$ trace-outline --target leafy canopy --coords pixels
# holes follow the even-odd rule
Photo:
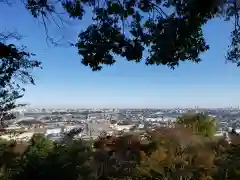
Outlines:
[[[65,143],[53,142],[40,135],[35,135],[28,144],[20,144],[4,141],[0,141],[0,173],[1,179],[14,180],[27,180],[33,179],[40,180],[44,179],[49,180],[53,179],[66,180],[64,179],[79,180],[85,179],[90,180],[121,180],[125,179],[132,180],[156,180],[163,179],[176,180],[183,179],[194,180],[198,179],[225,180],[238,180],[240,167],[239,164],[239,144],[230,144],[222,139],[203,138],[193,133],[187,135],[189,137],[194,136],[195,138],[191,140],[182,135],[186,129],[170,128],[171,129],[163,128],[162,129],[151,131],[145,133],[145,139],[140,138],[139,134],[128,134],[121,136],[102,136],[97,139],[92,147],[92,142],[80,140]],[[19,149],[20,145],[25,147],[23,151]],[[185,140],[189,142],[183,146]],[[14,154],[15,152],[20,152],[22,153]],[[12,149],[16,149],[13,153]]]
[[[94,70],[100,70],[105,65],[113,65],[116,61],[116,55],[123,57],[130,61],[140,62],[144,58],[146,65],[166,65],[172,68],[178,66],[180,62],[185,61],[199,62],[201,60],[199,57],[200,53],[207,51],[209,47],[203,35],[202,27],[210,20],[220,16],[226,19],[234,18],[236,23],[232,35],[232,42],[228,54],[228,60],[238,63],[239,59],[239,50],[238,45],[240,32],[238,22],[239,18],[238,16],[239,10],[235,0],[231,1],[221,0],[135,0],[114,0],[110,1],[104,0],[59,0],[60,5],[68,14],[71,19],[83,20],[86,9],[92,10],[93,16],[92,15],[93,23],[86,29],[79,33],[78,39],[74,46],[78,48],[78,53],[82,58],[82,64],[89,66]],[[47,0],[27,0],[24,4],[35,18],[47,19],[51,19],[52,15],[59,9],[59,4],[55,4]],[[142,55],[148,51],[147,57]],[[46,27],[46,20],[43,25]]]
[[[200,113],[196,114],[188,113],[180,117],[178,117],[177,122],[179,124],[181,124],[188,128],[192,129],[193,131],[201,134],[206,137],[213,137],[216,132],[216,120],[213,118],[207,115]]]
[[[17,107],[16,100],[22,97],[25,90],[22,85],[27,83],[34,84],[34,79],[32,75],[32,71],[33,69],[41,66],[41,63],[38,61],[31,58],[35,55],[26,51],[26,47],[19,47],[13,44],[9,43],[12,39],[18,40],[21,38],[15,33],[0,33],[0,119],[2,123],[6,114],[10,110]]]

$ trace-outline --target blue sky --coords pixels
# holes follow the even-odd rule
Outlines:
[[[20,4],[12,7],[4,6],[0,7],[1,18],[0,25],[1,30],[17,30],[24,37],[21,43],[28,46],[28,50],[36,53],[38,59],[43,62],[43,70],[38,70],[34,72],[36,80],[36,86],[27,86],[27,91],[24,97],[21,101],[29,103],[34,106],[47,107],[133,107],[139,108],[144,107],[150,108],[154,107],[191,107],[195,106],[206,107],[216,107],[237,106],[240,102],[240,86],[239,81],[240,73],[240,69],[233,64],[225,64],[225,57],[227,48],[230,42],[229,38],[232,25],[231,22],[226,22],[219,20],[210,21],[204,28],[204,32],[211,48],[208,52],[202,55],[203,61],[199,64],[187,63],[183,63],[173,71],[167,67],[153,66],[146,66],[142,63],[136,64],[119,58],[117,63],[113,66],[104,68],[101,72],[92,72],[91,69],[81,64],[81,57],[77,55],[77,50],[73,48],[59,47],[49,47],[46,43],[45,32],[43,26],[33,19],[29,13]],[[83,21],[77,24],[72,23],[71,28],[65,28],[61,30],[54,28],[50,28],[50,34],[57,36],[63,35],[74,40],[80,30],[91,23],[91,19],[88,15]]]

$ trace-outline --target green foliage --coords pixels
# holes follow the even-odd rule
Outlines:
[[[191,115],[187,114],[178,118],[178,123],[187,126],[180,133],[175,129],[164,131],[147,132],[146,139],[142,140],[138,135],[114,137],[104,136],[98,139],[93,148],[89,142],[81,141],[70,141],[71,137],[82,130],[71,132],[66,139],[60,143],[51,142],[40,135],[35,135],[31,140],[24,151],[19,154],[13,149],[19,144],[0,141],[0,155],[1,179],[12,180],[27,180],[58,179],[63,180],[67,179],[76,180],[86,179],[91,180],[126,179],[157,180],[201,180],[206,179],[221,180],[238,180],[240,168],[239,163],[239,147],[238,143],[228,144],[224,141],[215,141],[209,138],[214,135],[216,128],[215,119],[202,114]],[[68,14],[70,19],[83,19],[86,9],[92,9],[93,17],[93,23],[83,31],[79,33],[78,39],[74,46],[78,49],[78,53],[82,58],[82,63],[95,71],[101,69],[105,65],[113,65],[116,61],[116,56],[121,56],[129,61],[140,62],[143,58],[143,53],[149,51],[145,60],[146,65],[166,65],[173,69],[183,61],[190,61],[198,63],[201,59],[198,55],[210,49],[203,35],[202,28],[207,22],[217,17],[222,16],[227,19],[233,18],[236,22],[232,35],[232,43],[228,52],[227,59],[238,64],[240,59],[239,39],[240,29],[238,24],[239,14],[236,4],[225,1],[175,0],[126,0],[122,1],[116,0],[111,1],[73,0],[59,0],[60,5]],[[0,35],[0,105],[1,121],[6,111],[16,107],[15,100],[22,97],[24,90],[21,85],[27,83],[35,84],[30,70],[36,67],[40,67],[40,62],[32,59],[35,54],[29,53],[25,49],[10,43],[8,35]],[[40,18],[44,23],[44,27],[47,33],[46,19],[54,19],[53,15],[59,7],[51,1],[45,0],[21,0],[35,18]],[[182,136],[189,128],[198,134]],[[202,143],[198,143],[197,139],[204,139],[200,136],[206,137]],[[234,137],[235,142],[239,142],[239,137]]]
[[[7,162],[5,161],[8,161],[12,154],[9,152],[9,150],[13,145],[14,147],[14,144],[15,142],[3,140],[4,139],[0,139],[0,166],[1,168],[3,164]]]
[[[67,144],[61,144],[50,141],[40,135],[36,135],[31,139],[30,143],[25,151],[21,156],[18,162],[18,167],[11,176],[11,180],[24,180],[37,179],[41,180],[44,179],[58,179],[63,180],[68,179],[84,179],[89,178],[91,174],[89,161],[91,160],[90,155],[92,155],[92,149],[90,145],[82,141],[72,141]]]
[[[34,68],[40,67],[41,63],[31,58],[35,55],[26,51],[25,47],[18,47],[15,45],[8,42],[12,39],[19,39],[20,37],[14,33],[2,34],[0,32],[0,118],[1,122],[3,121],[5,116],[6,116],[8,111],[18,106],[15,102],[18,99],[22,97],[25,90],[22,85],[27,83],[34,84],[34,79],[31,72]]]
[[[213,118],[207,115],[199,113],[197,114],[188,113],[180,117],[178,117],[177,122],[179,124],[181,124],[191,129],[195,132],[199,133],[204,136],[207,137],[213,137],[216,132],[216,120]]]
[[[47,30],[47,20],[54,18],[54,14],[59,17],[58,9],[60,5],[68,15],[70,19],[75,19],[82,20],[87,10],[93,11],[93,23],[79,34],[77,43],[73,44],[78,50],[78,54],[83,58],[81,63],[95,70],[100,70],[105,65],[113,65],[116,61],[116,55],[120,56],[130,61],[140,62],[144,58],[143,53],[148,51],[147,57],[144,60],[147,65],[166,65],[172,68],[177,67],[181,61],[188,61],[197,62],[201,61],[199,55],[209,49],[209,47],[204,37],[202,30],[203,25],[214,18],[223,17],[227,20],[234,19],[236,23],[232,35],[232,43],[229,49],[227,59],[233,62],[239,63],[239,39],[240,29],[238,24],[239,18],[239,10],[234,1],[220,0],[211,0],[207,1],[195,0],[174,0],[126,0],[122,1],[120,0],[104,1],[98,0],[94,1],[90,0],[59,0],[57,4],[47,0],[23,0],[24,4],[34,17],[43,21],[45,30]]]
[[[16,154],[11,151],[13,146],[15,146],[15,142],[13,141],[8,141],[1,139],[0,140],[0,179],[8,179],[11,175],[11,173],[9,173],[9,169],[12,169],[16,164],[15,158],[17,157],[17,154]]]
[[[10,149],[18,144],[1,140],[1,178],[9,180],[27,180],[33,179],[40,180],[44,179],[48,180],[55,179],[66,180],[64,179],[79,180],[85,179],[92,180],[118,180],[122,179],[135,180],[177,180],[181,179],[196,180],[206,179],[217,180],[238,180],[240,167],[239,154],[239,144],[229,144],[222,139],[218,140],[208,139],[201,144],[196,141],[182,146],[182,140],[186,137],[178,135],[174,140],[174,135],[178,134],[179,130],[175,129],[163,129],[146,133],[147,139],[141,140],[139,134],[131,135],[124,135],[119,137],[101,136],[95,143],[95,147],[93,147],[91,142],[81,140],[75,141],[69,141],[66,143],[57,143],[50,141],[39,135],[34,136],[26,147],[25,153],[16,154]],[[8,158],[3,158],[3,152],[13,154]],[[189,137],[195,135],[188,134]],[[184,135],[184,128],[182,132]]]

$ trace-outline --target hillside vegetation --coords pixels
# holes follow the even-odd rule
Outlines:
[[[104,135],[100,137],[95,141],[72,140],[64,143],[58,143],[47,140],[41,135],[35,135],[31,140],[28,146],[19,144],[12,142],[1,141],[0,157],[1,175],[1,179],[14,180],[50,180],[54,179],[63,180],[67,179],[72,180],[95,180],[93,179],[106,180],[114,179],[143,180],[239,180],[240,176],[240,162],[239,158],[240,152],[239,137],[236,135],[232,136],[232,143],[228,143],[224,138],[218,138],[206,136],[194,130],[188,126],[180,126],[172,129],[162,128],[149,131],[142,135],[135,133],[131,134],[125,134],[119,137],[108,136]],[[200,118],[195,115],[191,122],[195,122],[194,118]]]

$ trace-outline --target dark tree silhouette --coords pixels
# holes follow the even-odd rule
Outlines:
[[[229,49],[227,59],[239,65],[239,23],[239,9],[238,0],[173,0],[114,0],[110,1],[104,0],[60,0],[55,3],[48,0],[21,0],[35,18],[39,18],[43,21],[44,27],[47,33],[47,27],[46,20],[52,19],[56,22],[53,15],[59,16],[58,10],[62,8],[66,11],[71,19],[83,20],[86,9],[92,10],[93,16],[93,23],[85,30],[79,34],[77,42],[72,45],[78,48],[78,53],[82,58],[82,64],[89,66],[94,70],[100,70],[103,65],[111,65],[115,63],[117,55],[125,58],[129,61],[139,62],[144,58],[146,65],[166,65],[172,68],[178,66],[180,62],[184,61],[201,62],[199,55],[209,49],[204,37],[202,30],[203,25],[210,20],[221,16],[228,20],[234,18],[236,23],[232,35],[232,43]],[[143,57],[143,53],[148,51],[148,57]]]
[[[8,112],[10,110],[20,105],[16,105],[16,100],[22,97],[25,89],[20,86],[27,83],[34,84],[34,80],[32,75],[31,70],[36,67],[40,67],[41,63],[31,58],[35,55],[26,51],[24,47],[17,47],[16,45],[8,43],[11,38],[20,38],[16,33],[8,33],[6,34],[0,34],[0,118],[1,124]]]

